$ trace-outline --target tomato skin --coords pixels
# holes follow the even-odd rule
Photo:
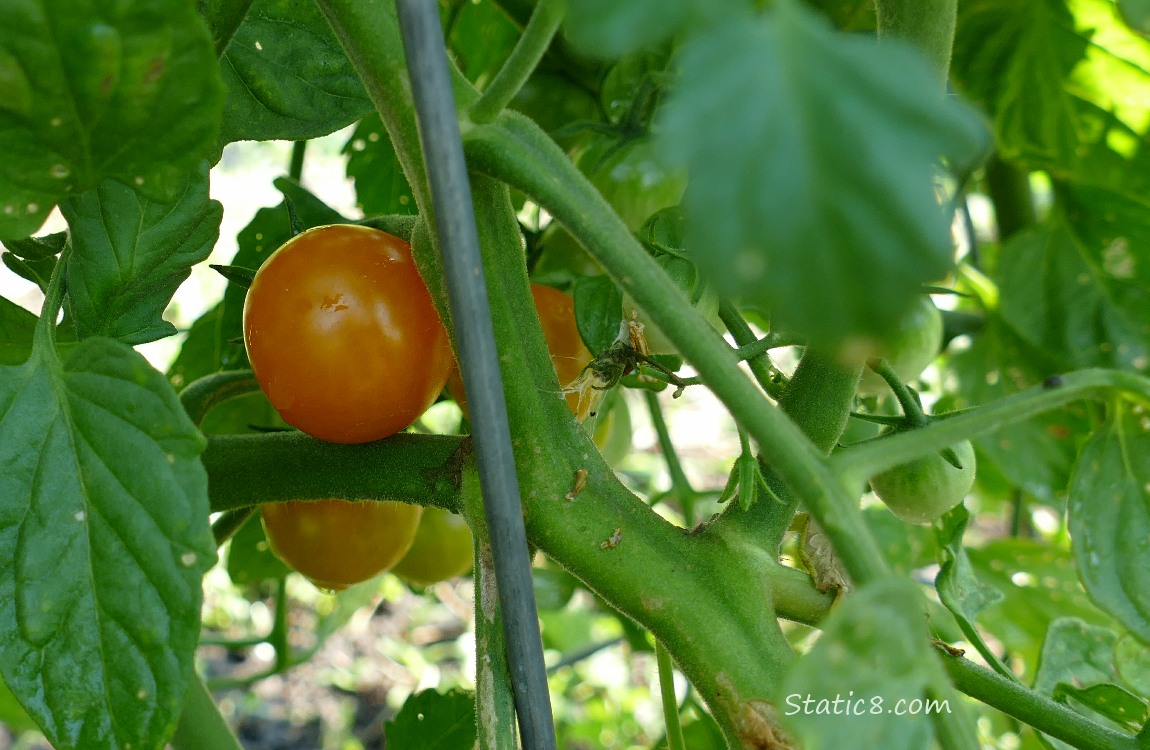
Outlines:
[[[473,568],[473,538],[469,528],[462,516],[436,507],[425,507],[413,543],[404,557],[392,568],[392,572],[411,585],[421,587],[466,574]]]
[[[334,225],[307,230],[282,245],[257,272],[245,300],[243,319],[245,346],[257,381],[285,422],[314,437],[337,443],[361,443],[385,438],[409,426],[441,393],[452,362],[448,336],[413,261],[409,243],[378,230],[354,225]]]
[[[415,537],[423,509],[418,505],[389,501],[350,501],[339,499],[269,503],[261,505],[261,518],[271,550],[289,566],[306,577],[321,589],[336,591],[366,580],[392,568],[408,551]]]
[[[939,353],[943,336],[943,323],[941,314],[929,297],[925,295],[919,298],[876,355],[885,357],[902,382],[914,381]],[[859,389],[859,394],[876,396],[889,393],[889,387],[880,376],[869,370],[864,370]]]
[[[957,469],[936,453],[894,468],[871,477],[870,484],[874,492],[896,516],[909,523],[924,524],[932,522],[959,504],[972,487],[976,472],[976,460],[972,445],[968,440],[952,446],[963,468]]]
[[[552,362],[561,386],[566,387],[578,378],[593,357],[581,339],[575,319],[573,298],[557,289],[539,284],[531,284],[531,292]],[[460,406],[465,415],[469,414],[460,371],[456,368],[451,371],[448,383],[449,392]],[[579,397],[578,393],[567,393],[565,397],[572,413],[577,413]]]

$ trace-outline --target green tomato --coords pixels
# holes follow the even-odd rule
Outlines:
[[[392,568],[392,572],[411,585],[422,588],[469,572],[473,564],[473,537],[463,516],[435,507],[428,506],[424,509],[411,545],[404,557]]]
[[[937,355],[941,347],[943,334],[943,323],[941,314],[928,296],[921,296],[896,329],[875,355],[885,357],[902,382],[915,380]],[[860,384],[858,392],[866,397],[887,394],[890,390],[884,380],[874,372],[865,370]]]
[[[975,479],[976,465],[974,450],[969,440],[952,446],[963,468],[957,469],[936,453],[878,474],[870,478],[870,487],[895,515],[909,523],[924,524],[932,522],[959,504],[970,490]]]

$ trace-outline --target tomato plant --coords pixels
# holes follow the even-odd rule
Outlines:
[[[1150,733],[1150,510],[1150,254],[1148,243],[1150,41],[1144,15],[1127,0],[783,0],[725,3],[579,0],[262,0],[8,1],[0,38],[0,560],[0,722],[38,729],[59,750],[239,750],[231,707],[261,706],[278,682],[350,621],[403,630],[408,606],[444,614],[473,631],[423,649],[415,629],[385,643],[403,679],[374,691],[341,671],[341,702],[437,682],[382,725],[319,733],[332,746],[460,747],[877,748],[1142,750]],[[389,576],[324,598],[291,584],[251,517],[264,516],[272,546],[314,580],[331,589],[378,571],[399,523],[371,532],[377,510],[413,520],[423,505],[458,514],[474,539],[474,575],[413,598]],[[435,406],[450,365],[449,336],[481,390],[501,374],[506,416],[459,427]],[[575,291],[603,405],[597,423],[578,423],[561,392],[588,362],[565,297],[532,281]],[[620,317],[635,312],[671,357],[648,356]],[[894,514],[863,496],[867,479]],[[296,673],[317,687],[329,670]],[[265,181],[277,158],[288,175]],[[250,653],[261,669],[233,666]]]
[[[392,569],[395,574],[412,585],[423,587],[464,574],[471,570],[473,562],[473,538],[465,519],[458,515],[435,507],[425,508],[410,549]]]
[[[339,443],[362,443],[390,436],[414,422],[442,391],[451,362],[447,335],[411,257],[407,242],[372,228],[349,225],[315,227],[292,238],[268,258],[254,277],[244,305],[244,340],[254,375],[284,421],[315,437]]]
[[[270,549],[287,564],[323,590],[338,591],[364,581],[392,568],[401,561],[411,548],[421,522],[422,507],[401,502],[368,500],[354,502],[338,499],[268,503],[261,508],[261,519]]]

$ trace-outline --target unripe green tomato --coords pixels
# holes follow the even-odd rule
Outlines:
[[[606,140],[595,143],[577,157],[576,164],[612,206],[631,231],[637,231],[651,215],[662,209],[679,204],[686,187],[686,176],[683,170],[670,168],[659,159],[650,140],[644,139],[627,144],[612,153],[607,153],[613,144]]]
[[[391,571],[412,586],[425,587],[469,572],[473,565],[473,538],[469,528],[462,516],[436,507],[425,507],[414,540],[406,555]]]
[[[932,522],[959,504],[970,490],[975,479],[976,463],[973,447],[968,440],[952,446],[963,468],[957,469],[936,453],[875,475],[869,481],[872,489],[894,514],[908,523],[923,524]]]
[[[943,323],[941,314],[929,297],[924,295],[918,299],[896,329],[875,355],[885,357],[902,382],[914,381],[937,355],[941,347],[943,334]],[[880,376],[869,370],[865,370],[859,388],[859,393],[868,396],[882,395],[889,392],[888,385]]]
[[[616,466],[629,454],[632,446],[633,428],[628,405],[620,393],[615,398],[608,411],[596,419],[592,435],[593,440],[608,465]]]

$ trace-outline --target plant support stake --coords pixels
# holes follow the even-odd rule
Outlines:
[[[396,0],[435,218],[435,224],[443,257],[450,309],[457,332],[458,356],[472,412],[474,443],[506,636],[508,658],[522,744],[530,750],[551,750],[556,744],[532,582],[530,562],[495,339],[481,263],[477,230],[437,5],[434,0]]]

